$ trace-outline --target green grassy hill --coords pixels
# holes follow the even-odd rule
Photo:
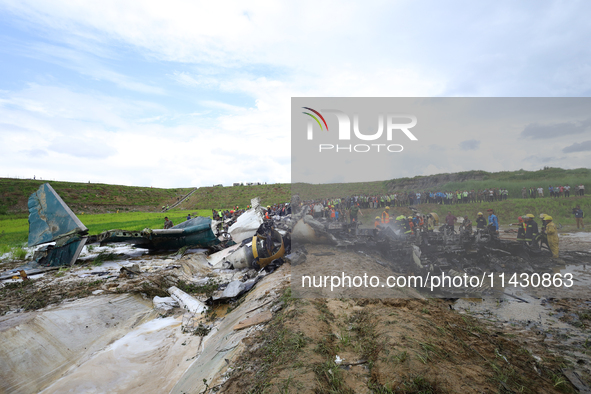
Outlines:
[[[547,168],[539,171],[522,171],[490,173],[482,171],[473,171],[396,179],[388,181],[312,185],[303,183],[226,187],[201,187],[176,209],[167,213],[176,223],[186,216],[187,211],[208,215],[211,209],[228,208],[237,205],[244,208],[253,197],[259,196],[263,205],[286,202],[296,193],[304,200],[320,198],[333,198],[359,194],[379,195],[395,191],[455,190],[460,189],[507,188],[510,192],[508,201],[453,205],[422,205],[418,208],[424,212],[435,212],[444,216],[450,209],[455,216],[467,215],[473,219],[478,211],[484,211],[489,207],[495,209],[501,223],[516,222],[517,216],[532,212],[536,217],[541,213],[550,214],[563,225],[573,225],[572,207],[579,204],[588,215],[591,210],[591,169],[564,170],[557,168]],[[160,212],[162,205],[172,205],[194,188],[179,188],[169,189],[86,183],[62,182],[49,182],[93,233],[112,228],[141,229],[145,227],[160,227],[163,216]],[[27,202],[29,197],[44,181],[0,178],[0,244],[19,244],[26,240],[28,230],[27,215]],[[547,185],[569,185],[574,188],[581,183],[587,186],[587,196],[553,199],[548,197]],[[545,199],[521,199],[521,189],[523,187],[544,187]],[[411,213],[407,208],[395,208],[402,213]],[[371,220],[372,211],[366,219]]]
[[[181,188],[169,189],[115,185],[103,184],[51,181],[50,184],[68,205],[77,212],[96,213],[119,209],[128,211],[133,210],[141,211],[160,210],[161,205],[172,204],[192,190],[192,188]],[[40,185],[48,181],[24,179],[0,178],[0,215],[28,214],[27,203],[29,196],[38,189]]]
[[[245,207],[250,204],[251,199],[255,197],[260,197],[262,205],[273,205],[271,204],[289,202],[291,198],[291,184],[269,184],[267,185],[239,186],[227,187],[201,187],[179,206],[180,209],[212,209],[229,208],[234,206]]]
[[[569,170],[549,167],[538,171],[530,171],[520,170],[516,171],[491,173],[483,171],[473,171],[408,178],[395,179],[387,182],[387,188],[391,191],[397,190],[420,191],[430,190],[435,191],[475,190],[489,188],[508,188],[510,198],[520,198],[522,188],[543,187],[545,196],[548,194],[548,186],[571,185],[571,195],[573,188],[581,183],[591,188],[591,169],[582,168]]]

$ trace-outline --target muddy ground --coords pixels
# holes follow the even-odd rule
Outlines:
[[[589,381],[587,351],[580,342],[567,345],[559,339],[548,341],[548,331],[551,327],[513,320],[509,322],[483,307],[479,314],[468,307],[475,300],[446,301],[418,296],[417,299],[328,299],[324,298],[308,299],[289,298],[287,305],[265,329],[252,338],[248,338],[246,350],[235,364],[229,380],[220,388],[220,392],[237,393],[487,393],[526,392],[531,393],[572,392],[576,390],[562,371],[577,371],[584,381]],[[308,265],[315,255],[332,251],[345,266],[351,264],[351,271],[368,264],[367,259],[357,253],[344,253],[326,246],[308,246]],[[586,303],[561,301],[554,307],[589,311]],[[587,332],[589,322],[585,318],[579,330]],[[585,357],[572,357],[574,352],[582,353]]]
[[[591,385],[591,299],[550,299],[521,290],[498,298],[447,300],[430,298],[428,294],[408,293],[386,299],[348,298],[295,298],[289,283],[281,279],[271,290],[283,295],[265,307],[273,311],[273,320],[256,326],[243,335],[239,345],[220,370],[210,370],[203,385],[193,387],[195,393],[506,393],[514,392],[541,393],[561,392],[566,393],[585,392],[585,384]],[[76,299],[133,293],[148,301],[155,296],[167,296],[165,289],[174,284],[203,300],[211,295],[212,287],[190,285],[195,276],[183,268],[192,256],[151,255],[133,248],[121,249],[105,247],[85,256],[72,268],[48,272],[24,281],[20,279],[5,281],[0,288],[0,314],[15,315],[47,310]],[[353,275],[371,270],[387,273],[387,268],[375,262],[384,259],[377,254],[343,250],[332,246],[307,245],[305,264],[330,272],[335,264]],[[218,313],[209,315],[209,324],[220,329],[227,328],[247,296],[216,309]],[[203,364],[205,369],[194,373],[190,367],[176,374],[199,383],[209,362],[198,354],[185,362],[191,365]],[[583,250],[587,250],[587,238],[575,235],[561,237],[561,248],[567,249],[583,243]],[[287,262],[280,270],[263,279],[257,286],[268,286],[276,275],[288,275],[292,268]],[[125,392],[150,392],[145,380],[141,386],[128,386]],[[131,275],[120,267],[137,264],[142,274]],[[204,338],[198,343],[204,354],[214,345]],[[110,255],[101,265],[95,262],[100,251]],[[60,384],[68,385],[67,375]],[[74,380],[76,370],[69,372]],[[202,272],[213,277],[214,273]]]

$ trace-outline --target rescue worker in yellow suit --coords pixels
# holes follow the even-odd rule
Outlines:
[[[546,230],[547,238],[550,249],[552,253],[552,258],[559,258],[559,240],[556,226],[553,221],[552,217],[547,215],[544,219],[546,222]]]
[[[550,250],[550,248],[547,237],[546,229],[547,223],[545,219],[548,215],[544,214],[540,214],[540,219],[542,219],[542,224],[538,237],[540,248],[542,245],[546,245],[547,249]]]
[[[390,207],[388,206],[386,206],[384,211],[382,212],[381,216],[381,220],[383,224],[388,224],[390,220],[389,217],[389,213]]]

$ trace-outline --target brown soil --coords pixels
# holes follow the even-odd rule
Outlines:
[[[539,353],[544,361],[536,362],[527,349],[501,332],[491,330],[475,319],[450,311],[448,305],[441,301],[430,301],[389,299],[385,300],[331,300],[295,301],[278,316],[273,323],[248,342],[249,347],[238,362],[234,373],[221,391],[227,393],[265,392],[314,393],[459,393],[518,392],[541,393],[559,392],[557,388],[568,390],[570,386],[566,382],[555,386],[559,360],[550,353]],[[334,362],[337,355],[344,360],[340,366]]]
[[[452,305],[444,300],[426,299],[364,299],[334,298],[300,299],[292,298],[291,289],[287,289],[283,299],[286,305],[265,328],[252,337],[245,339],[246,349],[234,364],[227,380],[218,390],[224,393],[503,393],[513,392],[536,393],[571,392],[575,390],[560,371],[562,359],[536,339],[534,333],[520,331],[518,336],[511,327],[503,328],[455,311]],[[353,256],[323,256],[353,270],[358,262],[354,253],[348,253]],[[344,361],[340,363],[335,362],[337,356]]]

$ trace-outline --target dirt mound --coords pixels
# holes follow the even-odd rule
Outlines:
[[[557,360],[549,354],[543,354],[543,362],[537,362],[527,350],[501,332],[492,331],[473,318],[455,313],[444,301],[402,300],[323,300],[295,301],[266,329],[251,339],[231,378],[224,386],[222,391],[229,393],[262,392],[317,393],[446,393],[516,392],[545,393],[555,392]]]
[[[290,288],[283,296],[284,306],[275,316],[272,322],[254,336],[244,339],[245,350],[236,362],[230,365],[229,379],[219,388],[222,393],[454,393],[521,392],[530,393],[575,392],[560,371],[561,359],[537,341],[527,339],[528,334],[521,332],[517,341],[514,331],[494,326],[454,310],[452,303],[433,299],[373,299],[325,298],[303,299],[293,298]],[[331,256],[345,270],[356,270],[359,263],[355,252],[342,252]],[[318,263],[320,272],[328,262],[324,259]]]

